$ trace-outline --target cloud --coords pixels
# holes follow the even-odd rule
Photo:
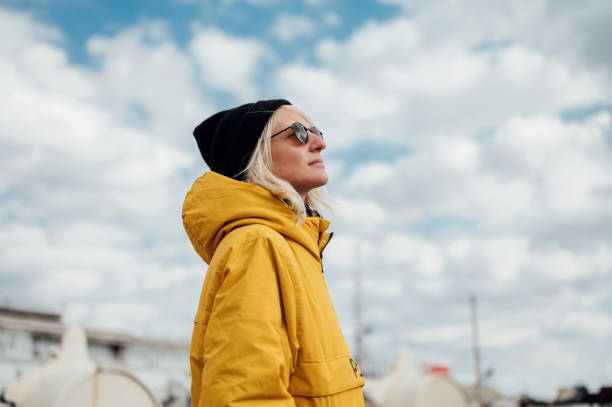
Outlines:
[[[415,144],[409,152],[387,161],[372,161],[354,166],[335,190],[345,208],[353,202],[356,210],[366,197],[370,205],[384,210],[376,223],[368,223],[370,217],[341,224],[342,231],[369,245],[363,269],[373,273],[366,293],[382,281],[401,289],[398,296],[366,296],[365,307],[376,307],[376,312],[366,313],[365,322],[390,336],[387,347],[408,343],[422,355],[446,355],[458,377],[471,377],[461,368],[470,362],[466,356],[449,350],[449,345],[470,347],[469,333],[459,334],[458,321],[468,322],[467,316],[456,311],[466,307],[466,297],[471,291],[490,299],[481,305],[481,342],[487,363],[503,370],[494,381],[509,392],[554,393],[554,386],[542,387],[510,379],[513,369],[520,370],[510,358],[497,355],[490,349],[502,349],[505,355],[529,354],[520,362],[523,366],[537,360],[540,365],[564,353],[555,365],[566,366],[589,357],[594,351],[577,351],[581,340],[593,341],[591,349],[602,349],[604,341],[609,340],[608,313],[593,311],[606,304],[606,294],[595,286],[611,276],[612,268],[612,241],[607,229],[611,219],[607,194],[593,193],[610,184],[610,149],[607,140],[610,113],[599,112],[578,121],[543,115],[511,117],[483,137],[438,135]],[[329,276],[336,270],[345,270],[342,262],[351,252],[330,251],[327,256]],[[408,326],[377,325],[385,311],[389,320],[409,321]],[[574,380],[570,375],[558,373],[554,380],[558,383]],[[332,279],[329,284],[332,290],[347,290],[346,286]],[[536,345],[545,341],[552,344],[552,350]],[[366,337],[366,344],[378,343],[379,339]],[[602,376],[592,381],[601,384]]]
[[[537,364],[545,364],[552,366],[568,368],[576,365],[578,358],[576,354],[568,351],[561,348],[558,343],[552,342],[542,343],[537,350],[532,353],[531,357]]]
[[[141,307],[160,308],[150,302],[163,285],[162,291],[175,284],[186,284],[181,290],[200,284],[201,270],[170,264],[191,252],[180,226],[180,198],[188,187],[182,176],[197,164],[190,133],[175,121],[191,123],[211,106],[193,88],[194,69],[188,56],[176,47],[162,24],[149,22],[120,32],[114,37],[94,37],[88,43],[88,49],[96,59],[95,68],[71,65],[61,44],[61,33],[20,13],[2,10],[0,26],[11,30],[21,42],[17,48],[10,41],[2,42],[1,78],[4,94],[0,120],[3,130],[0,140],[2,200],[0,243],[1,284],[17,305],[60,311],[65,307],[73,321],[111,328],[95,309],[99,304],[130,299]],[[189,333],[189,317],[173,333]],[[155,285],[165,273],[173,273],[174,281]],[[125,317],[123,328],[135,327],[137,320]],[[188,142],[191,148],[188,154],[182,149]],[[166,335],[162,332],[148,331],[156,335]],[[171,288],[165,295],[173,297]]]
[[[401,265],[413,270],[425,276],[439,274],[444,267],[444,263],[436,247],[418,237],[397,235],[387,235],[381,243],[380,249],[383,250],[382,257],[392,265]]]
[[[549,227],[558,222],[566,223],[588,221],[596,212],[602,220],[608,218],[607,199],[593,192],[610,184],[609,148],[604,141],[610,115],[606,113],[593,117],[585,123],[567,123],[555,118],[515,118],[501,126],[497,133],[478,143],[472,139],[442,138],[433,140],[390,163],[374,162],[356,166],[342,186],[343,193],[350,197],[367,195],[373,197],[386,208],[408,210],[420,217],[435,216],[458,217],[469,222],[477,222],[486,229],[504,229],[536,232],[542,223],[547,223]],[[396,187],[401,174],[401,188]]]
[[[442,10],[435,8],[426,15],[401,16],[385,21],[370,21],[356,29],[347,40],[323,39],[316,47],[317,64],[295,64],[281,69],[277,79],[277,89],[287,92],[302,105],[306,107],[340,139],[335,147],[344,147],[366,140],[379,143],[413,145],[425,137],[449,132],[448,123],[452,123],[451,135],[462,136],[488,130],[513,117],[534,114],[553,115],[563,110],[604,102],[609,89],[608,76],[589,65],[575,63],[558,54],[546,52],[527,37],[513,38],[510,32],[491,46],[482,44],[488,34],[489,22],[483,27],[461,20],[455,21],[457,33],[442,37],[430,27],[439,27],[444,19],[458,17],[444,15]],[[478,16],[483,19],[493,18],[496,22],[504,16]],[[522,21],[520,15],[512,13],[513,22]],[[379,123],[385,123],[383,134]]]
[[[275,83],[274,88],[276,92],[286,94],[297,105],[306,109],[311,116],[315,118],[320,127],[325,129],[326,135],[334,135],[325,139],[330,151],[353,145],[360,141],[380,132],[378,120],[381,116],[390,116],[397,110],[392,95],[377,95],[360,86],[349,78],[345,78],[330,70],[305,65],[301,63],[294,63],[281,67],[275,76]]]
[[[583,332],[588,335],[592,335],[599,338],[606,338],[612,331],[612,317],[606,313],[600,312],[572,312],[565,317],[560,326],[565,329],[575,329]]]
[[[455,343],[461,340],[466,340],[469,338],[470,328],[467,324],[457,325],[438,326],[432,329],[420,330],[415,331],[410,334],[413,341],[428,343],[444,342]]]
[[[323,22],[329,26],[335,27],[340,25],[342,21],[340,17],[337,13],[331,12],[326,12],[323,16]]]
[[[300,38],[305,38],[313,36],[317,30],[317,25],[315,21],[308,17],[301,15],[295,15],[282,13],[277,15],[271,29],[272,34],[278,39],[287,43],[292,42]]]
[[[483,347],[494,348],[507,348],[510,346],[526,342],[531,343],[538,340],[541,336],[541,328],[536,325],[512,326],[508,326],[507,322],[497,321],[490,321],[479,326],[482,333],[482,338],[481,343]]]
[[[229,92],[242,99],[254,99],[259,90],[255,85],[255,77],[260,63],[266,58],[271,57],[271,50],[262,42],[254,39],[234,37],[216,29],[206,28],[197,29],[188,47],[196,60],[201,70],[201,79],[204,84],[212,88]]]
[[[378,229],[384,222],[388,221],[388,217],[383,207],[370,200],[364,199],[356,199],[348,200],[341,198],[334,201],[334,210],[335,214],[334,218],[341,224],[351,225],[359,225],[360,230],[367,233]]]
[[[424,28],[431,40],[437,42],[465,44],[480,47],[495,47],[513,42],[528,43],[548,54],[556,55],[571,64],[594,66],[608,70],[611,66],[608,52],[604,51],[602,39],[610,35],[611,27],[605,23],[612,13],[611,4],[588,3],[579,8],[570,2],[554,2],[543,0],[527,3],[509,3],[493,8],[484,0],[472,2],[469,8],[460,2],[444,0],[424,3],[420,3],[409,0],[381,0],[380,3],[396,5],[403,9],[405,15],[412,15]],[[447,30],[438,30],[440,26],[450,27]]]
[[[173,145],[184,146],[191,142],[189,135],[192,129],[190,125],[202,116],[202,111],[211,110],[211,105],[198,90],[198,73],[189,56],[182,51],[170,37],[167,27],[162,21],[149,21],[126,29],[111,37],[93,36],[87,42],[87,50],[95,59],[99,66],[99,71],[91,73],[95,80],[98,102],[105,103],[105,110],[136,128],[145,129],[158,139]],[[186,135],[178,138],[177,134]]]

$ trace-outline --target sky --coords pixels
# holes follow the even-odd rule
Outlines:
[[[612,151],[612,3],[605,1],[532,0],[528,1],[390,0],[350,2],[346,0],[176,0],[172,1],[0,0],[0,304],[59,312],[67,322],[187,343],[206,267],[192,249],[181,224],[181,205],[193,181],[206,170],[191,134],[194,126],[216,111],[259,99],[284,97],[311,116],[326,138],[325,160],[334,212],[328,215],[335,233],[324,258],[328,286],[350,348],[355,348],[355,272],[361,273],[365,354],[360,362],[366,372],[387,373],[399,348],[410,348],[416,369],[423,363],[445,363],[459,382],[468,385],[475,382],[468,296],[477,296],[482,366],[493,374],[484,381],[507,395],[529,394],[552,400],[558,387],[585,384],[592,392],[612,383]]]

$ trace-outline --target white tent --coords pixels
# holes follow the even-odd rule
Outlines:
[[[71,327],[65,331],[62,337],[61,348],[54,358],[38,369],[20,378],[7,386],[4,392],[4,397],[6,401],[15,403],[19,407],[128,407],[156,407],[160,405],[146,386],[130,373],[116,369],[108,369],[97,367],[89,357],[87,349],[87,340],[84,331],[78,327]]]
[[[469,403],[468,397],[464,390],[448,375],[435,373],[422,376],[417,374],[413,368],[410,353],[407,349],[402,349],[398,352],[392,372],[387,376],[380,379],[367,379],[366,384],[366,390],[367,397],[380,407],[468,407]]]

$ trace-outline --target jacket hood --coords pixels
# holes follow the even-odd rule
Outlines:
[[[293,212],[284,203],[263,187],[235,180],[211,171],[198,178],[186,196],[182,211],[183,225],[195,250],[208,265],[219,243],[233,229],[242,226],[256,224],[268,226],[287,238],[298,242],[314,255],[318,256],[329,239],[329,233],[324,233],[330,224],[327,220],[317,217],[308,217],[304,223],[297,226]]]

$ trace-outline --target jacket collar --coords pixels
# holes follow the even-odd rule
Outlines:
[[[210,263],[213,254],[221,240],[232,230],[238,227],[255,224],[262,224],[275,230],[286,238],[296,241],[317,257],[329,239],[329,234],[325,233],[330,222],[320,217],[307,217],[304,223],[297,227],[292,211],[269,191],[259,186],[235,180],[211,171],[197,178],[184,200],[182,215],[185,229],[196,251],[206,263]]]

